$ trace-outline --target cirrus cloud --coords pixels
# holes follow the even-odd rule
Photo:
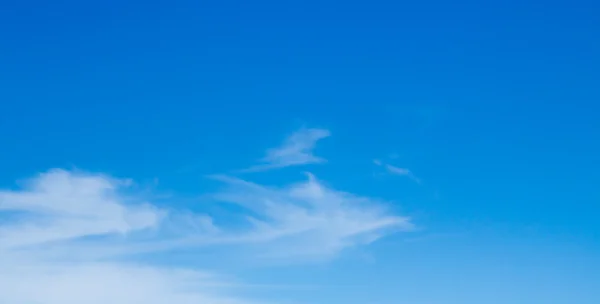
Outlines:
[[[212,179],[220,183],[218,190],[200,193],[211,202],[223,206],[226,214],[184,210],[177,204],[155,204],[142,193],[136,193],[131,180],[115,178],[104,174],[52,169],[24,181],[19,189],[0,189],[0,302],[10,304],[32,303],[39,304],[111,303],[120,304],[132,303],[233,304],[264,303],[259,300],[240,296],[237,288],[245,285],[218,271],[208,271],[193,264],[178,265],[145,259],[146,255],[182,250],[200,252],[217,248],[231,252],[246,259],[298,262],[333,258],[345,249],[368,244],[390,233],[412,229],[411,219],[396,214],[385,201],[332,188],[308,172],[306,179],[291,184],[265,185],[228,175],[212,175]],[[304,129],[291,136],[281,148],[269,150],[265,159],[272,168],[325,161],[311,154],[317,140],[330,136],[328,131],[317,129]]]
[[[331,135],[329,131],[325,129],[311,128],[303,128],[293,133],[284,141],[282,145],[276,148],[269,149],[264,157],[260,160],[261,164],[259,164],[242,171],[249,172],[265,171],[269,170],[286,167],[310,164],[326,163],[325,159],[314,155],[313,151],[318,141]]]

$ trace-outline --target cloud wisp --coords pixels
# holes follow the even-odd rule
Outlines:
[[[412,229],[412,224],[409,218],[394,215],[386,208],[386,204],[377,200],[331,189],[320,182],[310,173],[306,181],[282,187],[269,187],[226,176],[214,177],[225,184],[225,188],[214,196],[215,200],[237,204],[250,212],[246,217],[249,224],[247,232],[235,234],[232,241],[242,243],[260,245],[263,253],[274,258],[328,258],[349,247],[371,243],[387,233],[394,231]]]
[[[159,207],[145,200],[143,195],[134,193],[126,181],[104,175],[55,169],[39,175],[25,182],[21,189],[0,191],[0,302],[9,304],[18,303],[60,304],[91,303],[178,303],[231,304],[264,303],[237,296],[236,288],[239,284],[223,278],[220,273],[208,272],[191,265],[178,266],[152,263],[137,256],[163,250],[203,250],[220,246],[245,258],[249,256],[261,261],[303,261],[333,257],[344,249],[370,243],[387,234],[412,228],[410,219],[396,215],[378,200],[332,189],[309,174],[307,180],[289,185],[267,186],[229,176],[213,176],[222,186],[217,192],[206,194],[216,203],[237,205],[229,210],[231,217],[225,219],[215,215]]]
[[[292,134],[285,140],[281,146],[268,150],[266,156],[261,159],[259,164],[242,171],[247,172],[255,172],[294,166],[312,164],[325,163],[326,160],[313,154],[316,143],[320,140],[330,136],[330,132],[326,129],[310,128],[302,128]]]
[[[375,165],[383,167],[388,173],[395,175],[401,176],[405,176],[409,178],[415,182],[419,184],[421,184],[421,179],[416,176],[412,171],[406,168],[399,167],[384,163],[380,160],[376,159],[372,161]]]

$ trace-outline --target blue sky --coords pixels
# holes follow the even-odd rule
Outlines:
[[[1,303],[69,304],[74,303],[264,303],[359,304],[600,303],[600,267],[600,166],[600,56],[600,6],[593,1],[411,2],[385,1],[211,1],[62,1],[58,3],[22,1],[0,5],[0,204],[0,298]]]

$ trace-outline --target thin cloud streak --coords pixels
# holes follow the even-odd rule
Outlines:
[[[303,128],[290,135],[279,147],[267,150],[266,156],[261,159],[259,164],[241,171],[244,172],[253,172],[264,171],[286,167],[313,164],[325,163],[326,160],[313,154],[313,151],[318,141],[330,136],[330,132],[324,129],[310,128]]]
[[[349,247],[370,243],[391,232],[401,230],[411,230],[413,226],[409,218],[394,215],[386,209],[385,203],[377,200],[331,189],[322,184],[312,174],[308,174],[308,180],[290,185],[276,188],[264,186],[236,178],[225,176],[214,177],[225,183],[225,188],[214,196],[216,200],[236,204],[250,211],[247,219],[250,229],[245,233],[234,236],[233,242],[267,245],[260,248],[273,257],[302,258],[317,258],[330,257]]]
[[[398,167],[388,164],[383,163],[381,160],[376,159],[372,161],[375,165],[383,167],[388,173],[395,175],[401,176],[405,176],[409,178],[415,182],[419,184],[421,184],[421,179],[416,176],[412,171],[406,168]]]

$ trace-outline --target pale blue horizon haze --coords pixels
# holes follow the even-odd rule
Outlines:
[[[424,1],[64,1],[5,1],[0,4],[0,240],[0,304],[76,304],[80,303],[275,304],[600,304],[600,88],[600,5],[593,1]]]

